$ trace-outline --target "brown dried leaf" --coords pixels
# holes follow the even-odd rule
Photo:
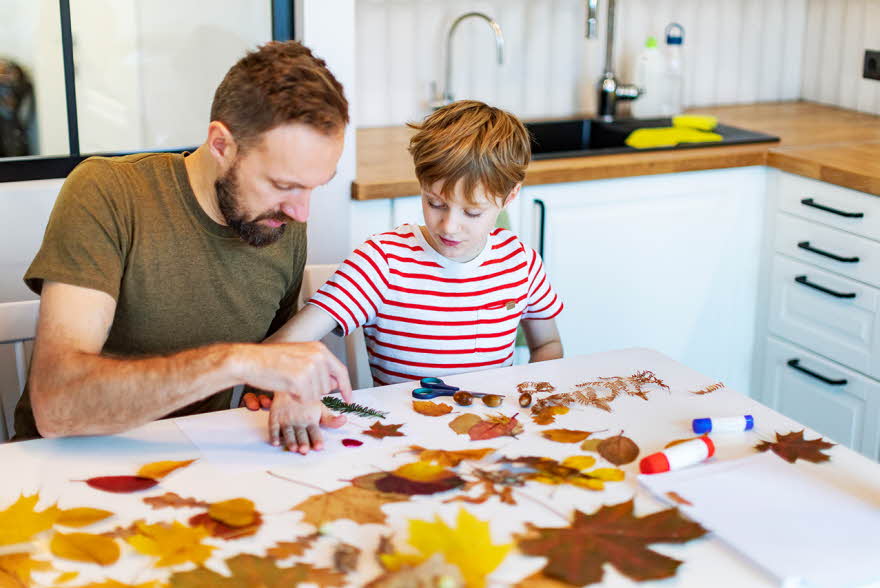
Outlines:
[[[464,484],[464,480],[451,470],[428,462],[419,461],[401,466],[391,473],[375,479],[373,483],[378,491],[410,495],[418,495],[433,494],[450,490]]]
[[[469,430],[476,424],[483,420],[478,415],[471,413],[465,413],[453,419],[449,424],[449,427],[458,434],[468,434]]]
[[[138,525],[147,523],[144,519],[138,519],[126,527],[118,526],[113,530],[101,533],[102,536],[111,538],[126,539],[138,533]],[[164,525],[168,528],[170,528],[170,523],[156,523],[160,525]]]
[[[177,588],[236,588],[244,586],[257,586],[265,588],[284,588],[308,582],[314,583],[322,587],[330,587],[343,586],[345,582],[345,575],[325,568],[313,568],[310,564],[299,563],[291,567],[279,568],[275,560],[269,557],[260,557],[249,554],[240,554],[225,560],[232,576],[225,576],[203,567],[188,571],[175,573],[169,579],[170,586]]]
[[[413,400],[413,409],[420,414],[427,416],[442,416],[450,413],[454,409],[450,405],[443,403],[437,403],[430,401]]]
[[[664,446],[664,449],[668,448],[700,438],[702,436],[697,436],[688,438],[678,439],[671,441]]]
[[[334,550],[333,557],[333,566],[336,571],[345,574],[354,571],[357,567],[361,551],[360,549],[350,544],[344,543],[338,543]]]
[[[693,503],[686,499],[676,492],[672,491],[667,491],[665,494],[669,499],[678,504],[682,505],[693,506]]]
[[[795,463],[798,458],[815,463],[830,461],[830,456],[820,450],[832,448],[834,443],[827,442],[820,438],[809,440],[804,440],[804,430],[783,435],[776,432],[776,442],[763,441],[754,448],[760,451],[765,451],[769,449],[790,463]]]
[[[598,445],[600,445],[604,439],[587,439],[581,444],[580,448],[585,451],[598,452]]]
[[[691,394],[702,395],[709,394],[720,389],[724,388],[725,386],[721,381],[716,383],[697,390],[690,391]]]
[[[536,409],[537,405],[532,407],[532,418],[535,423],[541,425],[551,424],[555,422],[555,416],[569,413],[569,407],[560,405],[543,407]]]
[[[436,553],[417,566],[406,566],[394,571],[385,573],[367,584],[364,588],[434,588],[440,586],[447,588],[465,588],[465,582],[459,567],[446,562],[441,553]]]
[[[467,432],[472,440],[485,440],[499,437],[500,436],[510,436],[514,437],[523,431],[522,424],[516,420],[516,414],[510,417],[498,414],[476,424]]]
[[[259,529],[262,524],[262,517],[258,511],[254,511],[254,517],[250,523],[242,526],[231,526],[224,523],[211,517],[210,513],[202,513],[194,516],[189,519],[190,526],[201,526],[205,528],[212,537],[228,540],[238,539],[254,535]]]
[[[537,572],[515,584],[514,588],[570,588],[572,585],[566,582],[559,581],[548,577],[539,572]]]
[[[159,496],[143,498],[143,502],[155,509],[159,509],[167,507],[174,508],[197,507],[207,507],[209,503],[190,497],[184,498],[173,492],[168,492]]]
[[[602,457],[611,463],[618,466],[627,464],[633,462],[638,456],[640,451],[638,446],[632,439],[623,436],[622,431],[619,435],[605,439],[598,445],[597,450]]]
[[[466,460],[480,460],[495,450],[492,448],[474,449],[453,451],[441,450],[432,450],[424,448],[420,446],[410,446],[409,450],[418,454],[418,458],[422,461],[434,463],[445,466],[454,467]]]
[[[526,555],[546,557],[547,563],[541,572],[545,576],[579,586],[600,582],[603,578],[603,565],[607,562],[632,580],[641,581],[660,579],[673,576],[681,562],[650,550],[648,546],[653,543],[684,543],[705,534],[706,530],[696,523],[683,519],[675,507],[640,518],[633,517],[633,500],[612,506],[604,506],[590,516],[576,509],[572,525],[562,528],[541,528],[527,523],[527,532],[517,537],[520,551]]]
[[[321,535],[318,533],[313,533],[296,539],[292,542],[278,542],[271,548],[267,550],[267,556],[277,560],[285,559],[291,557],[303,555]]]
[[[567,429],[550,429],[541,432],[543,437],[552,441],[563,443],[574,443],[583,441],[593,433],[592,431],[588,431]]]
[[[315,495],[294,506],[291,510],[298,510],[304,513],[303,522],[319,527],[323,524],[340,519],[349,519],[358,524],[386,524],[387,517],[381,508],[384,504],[409,500],[408,495],[377,491],[373,484],[372,488],[353,485],[330,492]],[[382,476],[387,475],[382,472],[368,476]],[[355,484],[356,479],[351,482]]]
[[[404,434],[398,430],[404,424],[388,424],[386,425],[377,420],[368,430],[362,431],[365,434],[380,439],[387,437],[391,437],[404,436]]]

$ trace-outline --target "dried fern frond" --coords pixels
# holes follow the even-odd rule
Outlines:
[[[699,395],[703,395],[711,393],[720,389],[724,388],[725,386],[721,381],[716,383],[697,390],[690,391],[691,394]]]

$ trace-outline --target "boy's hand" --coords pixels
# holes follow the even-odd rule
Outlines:
[[[271,407],[273,399],[273,393],[261,391],[259,392],[246,392],[241,398],[239,406],[243,406],[252,411],[260,410],[261,408],[267,410]]]
[[[323,437],[320,429],[321,425],[336,428],[340,427],[347,421],[343,415],[334,415],[320,400],[304,402],[287,394],[277,394],[272,402],[269,417],[269,436],[271,444],[277,446],[282,445],[292,452],[307,454],[310,449],[319,450],[323,448]]]

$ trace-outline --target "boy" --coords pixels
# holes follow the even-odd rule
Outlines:
[[[347,258],[336,273],[294,317],[270,339],[296,341],[318,340],[335,329],[345,335],[363,325],[373,377],[378,385],[512,365],[517,326],[522,323],[533,362],[563,357],[563,351],[554,319],[563,307],[545,275],[540,257],[508,230],[495,228],[497,217],[518,195],[530,157],[530,140],[522,123],[510,114],[477,101],[459,101],[437,110],[422,123],[409,125],[417,131],[409,143],[421,189],[425,226],[407,225],[370,238]],[[270,423],[284,416],[287,422],[302,423],[315,449],[321,446],[317,422],[321,406],[307,406],[284,397],[273,404]],[[300,453],[307,453],[309,444],[302,435],[296,435]]]

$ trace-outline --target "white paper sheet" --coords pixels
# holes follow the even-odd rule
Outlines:
[[[686,514],[706,527],[727,543],[776,577],[785,586],[840,587],[862,585],[880,580],[880,498],[858,497],[856,492],[847,492],[848,480],[837,480],[837,486],[819,476],[820,465],[793,465],[768,452],[733,461],[703,465],[664,474],[639,476],[640,482],[659,498],[669,502],[666,492],[675,492],[694,506],[678,505]]]

